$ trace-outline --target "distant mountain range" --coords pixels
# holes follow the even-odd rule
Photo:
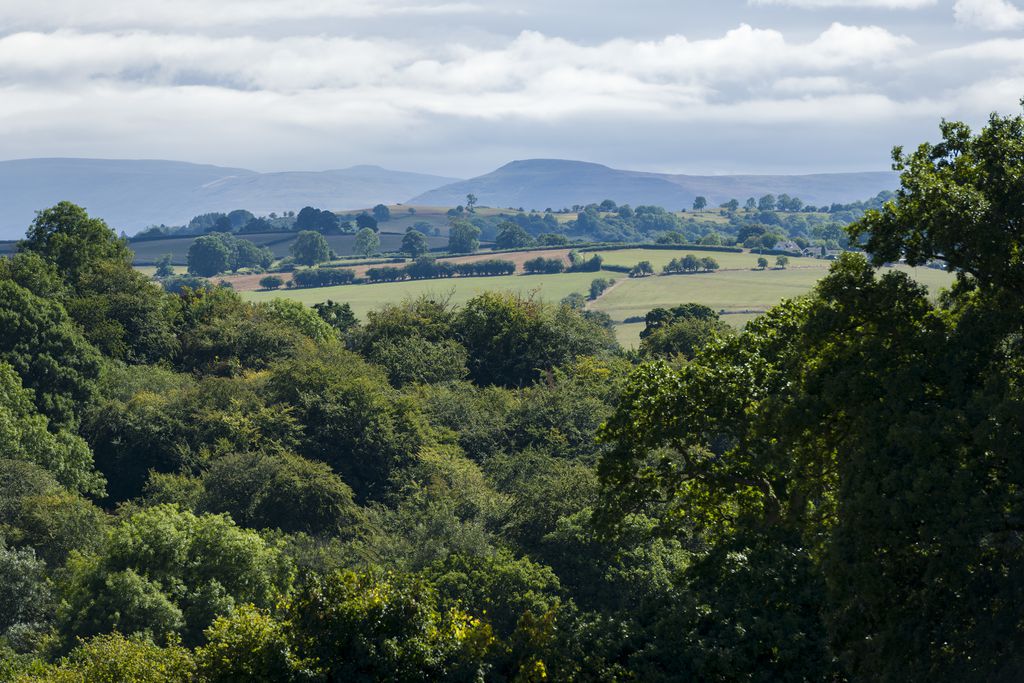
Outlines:
[[[735,197],[742,203],[749,197],[758,198],[766,194],[788,194],[814,205],[849,202],[866,199],[886,190],[898,188],[898,175],[892,172],[872,172],[801,175],[740,175],[700,176],[661,174],[613,169],[599,164],[564,160],[536,159],[512,162],[488,174],[430,190],[409,200],[410,204],[449,206],[464,203],[468,193],[476,195],[480,205],[532,209],[559,208],[611,199],[619,203],[655,205],[674,210],[691,207],[696,196],[704,196],[713,208]]]
[[[813,204],[843,203],[867,198],[899,186],[896,174],[889,172],[843,173],[790,176],[687,176],[619,170],[593,163],[541,159],[511,162],[491,173],[467,180],[362,166],[330,171],[261,173],[245,169],[156,160],[51,159],[0,161],[0,240],[21,238],[37,210],[66,199],[82,205],[116,229],[131,234],[153,224],[182,225],[198,214],[243,208],[259,214],[297,210],[307,205],[341,211],[394,203],[439,206],[464,205],[467,193],[477,195],[480,206],[555,209],[610,199],[631,205],[652,204],[675,210],[691,206],[696,195],[705,196],[713,207],[734,197],[742,202],[748,197],[785,193]]]
[[[157,160],[52,159],[0,161],[0,239],[22,238],[36,211],[66,199],[87,207],[91,214],[104,218],[113,228],[132,234],[153,224],[182,225],[198,214],[243,208],[260,215],[311,206],[334,209],[367,208],[380,203],[397,203],[421,192],[453,182],[454,178],[388,170],[371,165],[319,172],[258,173],[251,170]]]

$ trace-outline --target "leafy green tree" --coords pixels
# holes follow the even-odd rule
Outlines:
[[[368,257],[380,251],[380,239],[378,234],[373,229],[367,228],[363,228],[356,234],[353,248],[355,252],[364,256]]]
[[[60,629],[65,638],[88,636],[117,631],[128,634],[150,631],[158,637],[180,632],[188,643],[201,642],[202,632],[216,617],[229,613],[237,603],[249,603],[267,608],[283,593],[290,581],[290,566],[279,550],[251,531],[239,529],[226,515],[197,516],[170,506],[157,506],[135,512],[116,525],[98,553],[73,560],[60,590],[65,603],[60,616]]]
[[[449,230],[449,240],[448,251],[451,253],[473,253],[477,251],[479,247],[479,237],[481,233],[480,229],[467,221],[463,220],[456,220],[451,223]]]
[[[103,536],[105,519],[103,511],[79,496],[67,491],[47,472],[33,463],[15,460],[0,460],[0,532],[12,548],[30,548],[51,567],[61,566],[72,551],[87,552],[97,547]]]
[[[477,195],[471,193],[466,195],[466,210],[471,213],[475,213],[475,207],[478,201]]]
[[[82,493],[97,495],[102,493],[104,486],[103,478],[94,470],[91,450],[84,440],[73,432],[62,428],[49,429],[50,425],[46,417],[38,413],[33,405],[31,392],[22,388],[21,379],[7,363],[0,362],[0,458],[32,462],[51,472],[57,480],[70,489]]]
[[[378,229],[378,222],[374,217],[364,211],[356,217],[356,227],[360,230],[369,229],[377,233]]]
[[[353,501],[351,489],[323,463],[313,462],[285,452],[273,453],[254,452],[227,455],[216,458],[202,477],[203,491],[198,503],[200,510],[216,513],[227,512],[240,526],[259,529],[279,529],[288,533],[301,532],[317,535],[350,535],[362,517]]]
[[[54,664],[43,667],[17,680],[27,683],[77,683],[81,682],[114,683],[129,681],[140,683],[181,683],[194,680],[196,669],[191,653],[188,649],[172,642],[165,647],[160,647],[142,635],[126,636],[116,633],[92,638],[80,644],[65,658]]]
[[[768,266],[768,262],[767,258],[763,257],[758,257],[757,262],[757,268],[761,270],[765,270]]]
[[[401,251],[408,254],[413,258],[417,258],[429,252],[429,244],[424,234],[416,230],[410,229],[404,234],[401,245]]]
[[[385,369],[392,384],[399,388],[408,384],[445,382],[464,379],[468,373],[466,365],[468,355],[466,349],[455,340],[429,341],[418,335],[392,340],[386,340],[374,345],[369,357],[374,362],[380,365]]]
[[[739,209],[740,205],[739,201],[734,198],[720,205],[720,207],[727,210],[728,212],[733,213]]]
[[[262,288],[268,290],[275,290],[280,288],[283,284],[283,280],[280,276],[267,276],[260,279],[259,283]]]
[[[45,563],[37,557],[32,548],[16,549],[8,548],[0,536],[0,638],[10,639],[43,631],[52,619],[54,606],[50,587],[48,583]]]
[[[654,274],[653,266],[650,261],[644,260],[635,265],[630,271],[629,276],[633,278],[646,277]]]
[[[487,652],[492,645],[493,637],[487,625],[457,609],[441,606],[435,592],[422,581],[395,574],[338,572],[319,580],[312,581],[300,590],[290,608],[290,621],[295,632],[298,655],[315,662],[320,673],[332,680],[375,680],[430,681],[434,680],[475,681],[483,676]]]
[[[744,207],[745,211],[749,213],[757,209],[758,205],[757,201],[752,197],[751,197],[746,200]]]
[[[266,268],[270,266],[273,261],[273,253],[267,248],[261,247],[246,239],[242,238],[234,238],[234,259],[232,263],[232,270],[237,270],[241,268]]]
[[[759,199],[757,206],[758,210],[764,212],[770,212],[776,210],[776,199],[774,195],[770,194],[766,194]]]
[[[196,239],[189,248],[188,255],[188,273],[204,277],[210,277],[230,270],[234,259],[232,252],[225,240],[215,235],[204,235]]]
[[[378,223],[385,222],[391,219],[391,214],[390,209],[385,205],[379,204],[373,207],[372,212],[373,216]]]
[[[329,299],[321,303],[314,304],[313,309],[325,322],[340,333],[344,334],[358,326],[358,322],[349,304],[347,303],[340,304]]]
[[[414,405],[394,391],[381,371],[369,365],[358,356],[337,346],[327,346],[320,349],[309,349],[275,366],[270,376],[268,389],[272,400],[289,405],[306,429],[306,434],[299,447],[300,454],[329,464],[352,487],[360,501],[385,495],[390,477],[396,469],[408,463],[423,443],[424,437],[420,415]]]
[[[515,249],[532,246],[533,240],[529,233],[517,224],[509,221],[506,221],[498,225],[498,231],[495,240],[495,248],[500,249]]]
[[[171,254],[166,254],[157,259],[155,264],[156,268],[154,275],[158,278],[163,278],[173,276],[175,273]]]
[[[777,268],[784,269],[788,266],[789,261],[788,257],[780,255],[776,259],[775,264]]]
[[[614,348],[615,343],[609,331],[567,307],[554,307],[533,299],[509,293],[487,292],[472,299],[459,311],[456,326],[457,336],[469,352],[470,376],[479,384],[494,384],[511,387],[528,384],[538,377],[540,373],[570,361],[579,356],[592,355]]]
[[[241,605],[229,615],[218,617],[204,633],[206,643],[195,650],[195,658],[201,681],[212,683],[232,683],[238,681],[264,681],[268,683],[309,680],[308,663],[296,661],[285,626],[268,614],[250,605]]]
[[[295,240],[290,247],[290,251],[296,262],[305,265],[311,266],[328,260],[330,256],[330,248],[324,236],[318,232],[309,230],[299,232]]]
[[[118,261],[100,261],[82,273],[76,295],[68,299],[66,305],[69,314],[83,330],[87,339],[106,355],[130,363],[152,363],[171,356],[177,351],[178,343],[174,336],[173,324],[178,312],[178,302],[153,285],[150,280],[129,266]]]
[[[718,270],[720,267],[718,262],[714,258],[708,257],[702,257],[700,260],[700,268],[707,272],[712,272]]]
[[[695,197],[693,204],[693,208],[695,211],[702,212],[707,207],[708,203],[706,198],[702,196]]]
[[[130,265],[132,255],[125,240],[117,237],[116,233],[102,220],[90,217],[83,208],[65,201],[38,213],[27,233],[26,239],[18,243],[18,250],[37,253],[56,267],[59,273],[67,282],[75,284],[83,273],[96,262],[110,260]]]
[[[248,223],[256,218],[254,214],[247,210],[243,209],[237,209],[228,213],[227,216],[232,230],[237,231]]]
[[[36,408],[56,425],[73,425],[79,412],[92,398],[100,366],[100,355],[82,336],[59,304],[39,297],[8,280],[0,280],[0,345],[0,362],[7,362],[21,378],[23,386],[33,392]]]
[[[642,339],[641,350],[648,355],[659,357],[669,357],[680,355],[691,360],[699,350],[714,341],[728,335],[732,329],[716,316],[711,319],[680,317],[668,324],[660,327]]]

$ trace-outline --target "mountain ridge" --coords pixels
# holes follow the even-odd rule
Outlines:
[[[451,177],[390,170],[369,164],[323,171],[290,171],[263,173],[242,168],[155,159],[109,159],[50,157],[0,161],[0,241],[22,238],[36,211],[66,199],[82,205],[116,229],[130,234],[154,224],[181,225],[197,214],[243,208],[258,214],[298,210],[307,205],[338,210],[401,202],[406,197],[454,181]]]
[[[476,195],[481,205],[500,207],[514,206],[529,209],[561,208],[611,199],[619,203],[659,205],[669,209],[689,208],[697,196],[705,196],[712,207],[736,197],[741,203],[748,197],[784,193],[798,197],[811,204],[845,203],[866,199],[880,192],[898,187],[898,174],[889,171],[782,175],[739,174],[735,175],[698,175],[670,174],[617,169],[597,163],[558,159],[527,159],[510,162],[489,173],[434,189],[411,198],[409,204],[449,205],[461,203],[469,193]]]

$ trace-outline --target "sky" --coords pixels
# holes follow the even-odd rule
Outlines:
[[[1017,113],[1024,93],[1024,0],[518,0],[0,0],[0,159],[46,157],[159,158],[248,168],[257,171],[320,170],[366,164],[459,177],[482,174],[514,159],[539,158],[580,159],[628,169],[695,174],[831,172],[889,169],[891,147],[935,140],[942,117],[981,126],[990,112]]]

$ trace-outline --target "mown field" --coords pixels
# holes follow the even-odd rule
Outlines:
[[[633,347],[638,341],[644,323],[620,324],[626,318],[645,315],[651,308],[672,306],[684,302],[698,302],[725,313],[724,320],[737,327],[741,327],[761,312],[785,299],[806,294],[826,273],[830,262],[820,261],[821,267],[789,268],[785,270],[735,270],[704,274],[663,276],[624,280],[594,304],[593,308],[608,313],[617,324],[617,336],[622,344]],[[899,267],[927,286],[933,294],[952,283],[952,274],[933,269]]]
[[[263,292],[241,292],[249,300],[266,300],[278,297],[287,297],[309,305],[329,299],[350,304],[357,315],[363,317],[369,311],[382,305],[421,295],[450,296],[453,303],[460,304],[484,291],[500,290],[534,294],[548,301],[558,301],[572,292],[586,293],[594,277],[615,278],[618,284],[590,306],[595,310],[607,312],[617,324],[617,336],[624,346],[635,346],[643,323],[623,324],[627,318],[645,315],[651,308],[672,306],[684,302],[698,302],[723,312],[726,321],[738,328],[781,300],[806,293],[827,273],[830,261],[792,257],[788,269],[755,270],[757,254],[713,253],[724,269],[718,272],[630,279],[623,274],[609,271],[597,273],[569,273],[549,275],[520,275],[484,278],[462,278]],[[608,264],[632,265],[641,260],[649,260],[657,267],[694,250],[654,250],[633,249],[601,252]],[[900,267],[935,292],[953,281],[950,274],[934,269]]]
[[[399,302],[406,298],[414,298],[424,294],[440,297],[450,297],[451,303],[460,304],[485,291],[509,291],[535,295],[549,301],[558,301],[573,292],[587,293],[591,281],[596,277],[617,277],[613,272],[597,273],[570,273],[551,275],[519,275],[495,277],[477,277],[411,281],[392,283],[370,284],[291,290],[241,292],[245,299],[257,301],[285,297],[310,305],[330,299],[350,304],[357,316],[364,319],[367,312],[388,303]]]
[[[690,254],[700,258],[709,257],[717,261],[721,269],[754,269],[757,265],[758,254],[747,252],[738,253],[696,250],[692,248],[684,248],[677,250],[647,249],[631,249],[600,251],[605,264],[630,267],[644,260],[650,261],[657,273],[673,259]],[[821,259],[794,257],[789,257],[789,268],[811,268],[827,270],[829,262]],[[775,262],[776,256],[764,256],[772,267]]]

